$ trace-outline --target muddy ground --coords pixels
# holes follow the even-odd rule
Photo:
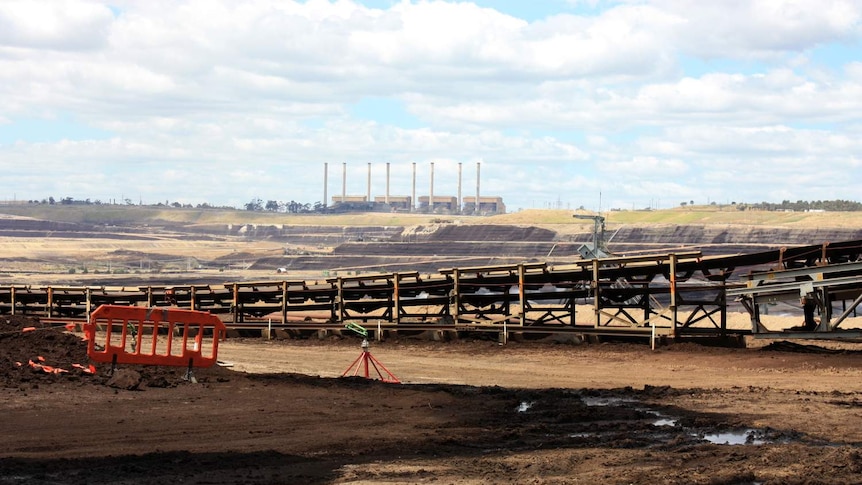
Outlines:
[[[183,379],[184,370],[122,367],[112,377],[103,365],[89,375],[84,345],[79,336],[26,319],[2,317],[0,329],[0,484],[80,483],[317,484],[419,483],[514,484],[600,483],[735,484],[772,483],[859,483],[862,479],[862,354],[851,345],[830,348],[758,341],[743,349],[706,347],[690,343],[669,345],[654,351],[636,342],[580,345],[514,341],[505,346],[487,340],[432,342],[404,338],[372,343],[371,352],[405,383],[399,385],[339,376],[360,353],[359,340],[351,338],[265,341],[256,339],[228,340],[221,345],[220,359],[232,365],[196,371],[196,385]],[[39,364],[70,371],[48,373]]]

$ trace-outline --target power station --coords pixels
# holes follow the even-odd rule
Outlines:
[[[362,195],[348,195],[347,190],[348,171],[347,162],[342,162],[342,182],[341,193],[328,198],[329,163],[324,163],[324,179],[323,196],[327,211],[332,212],[366,211],[385,212],[405,212],[451,214],[483,215],[504,214],[506,210],[502,198],[497,196],[482,196],[480,192],[481,184],[481,162],[476,162],[476,187],[475,196],[462,196],[462,163],[458,162],[457,195],[435,195],[434,190],[435,181],[434,162],[430,162],[428,194],[417,197],[416,190],[417,163],[412,162],[412,195],[393,195],[390,190],[390,162],[385,163],[385,194],[372,197],[372,163],[367,163],[367,174],[366,193]]]

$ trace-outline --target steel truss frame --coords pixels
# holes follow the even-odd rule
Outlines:
[[[835,334],[844,320],[860,305],[862,240],[779,249],[740,255],[704,258],[696,251],[589,260],[553,267],[541,261],[511,265],[441,269],[437,274],[426,275],[410,272],[361,275],[316,281],[267,281],[205,285],[126,287],[62,287],[0,286],[0,314],[25,314],[51,318],[73,318],[91,314],[101,303],[175,307],[220,313],[234,325],[253,325],[265,318],[285,327],[321,328],[342,326],[345,321],[377,322],[392,327],[438,325],[458,329],[493,329],[503,326],[529,331],[648,334],[657,330],[673,337],[698,334],[769,333],[759,320],[759,303],[779,298],[798,298],[802,289],[817,298],[822,320],[816,331],[805,334]],[[727,298],[738,298],[753,317],[751,330],[727,329]],[[579,305],[592,305],[592,323],[576,318]],[[833,321],[832,302],[844,301],[844,312]],[[744,281],[732,276],[748,271]]]
[[[841,324],[862,304],[862,262],[850,262],[837,264],[752,273],[748,275],[746,287],[728,290],[728,296],[738,297],[751,316],[752,333],[761,338],[774,338],[778,332],[768,328],[761,320],[761,306],[770,303],[806,299],[812,299],[820,315],[820,321],[814,329],[795,329],[789,332],[780,332],[781,337],[785,337],[790,333],[799,338],[816,338],[833,337],[839,333],[842,337],[855,338],[862,337],[862,330],[846,330],[840,329]],[[833,320],[833,304],[841,300],[844,304],[843,312]],[[852,299],[849,306],[845,303]]]

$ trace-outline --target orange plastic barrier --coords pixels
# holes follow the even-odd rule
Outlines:
[[[102,305],[92,313],[89,321],[84,327],[88,342],[88,357],[96,362],[120,364],[156,365],[186,367],[209,367],[217,362],[218,341],[225,336],[225,326],[215,315],[205,312],[172,308],[154,308],[112,305]]]

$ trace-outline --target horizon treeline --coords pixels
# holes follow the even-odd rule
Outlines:
[[[862,203],[849,200],[835,199],[837,200],[825,200],[809,201],[799,200],[793,203],[789,200],[785,200],[779,203],[762,202],[758,203],[750,204],[745,203],[736,205],[739,210],[791,211],[797,212],[816,211],[845,212],[862,211]]]
[[[117,205],[159,207],[240,210],[263,212],[298,213],[324,212],[328,209],[321,202],[309,203],[304,203],[291,200],[287,202],[275,200],[269,200],[265,202],[259,198],[255,198],[241,207],[213,205],[205,202],[194,205],[193,204],[167,201],[148,204],[141,203],[135,204],[131,199],[125,198],[121,203],[115,200],[104,202],[98,199],[75,199],[71,197],[66,197],[59,199],[50,197],[40,200],[27,200],[28,204],[63,205]],[[785,200],[777,203],[764,201],[756,203],[735,202],[731,204],[738,210],[789,211],[801,212],[812,211],[849,212],[862,211],[862,202],[840,199],[833,200],[819,200],[813,201],[799,200],[795,201]],[[683,207],[694,204],[681,203]]]

